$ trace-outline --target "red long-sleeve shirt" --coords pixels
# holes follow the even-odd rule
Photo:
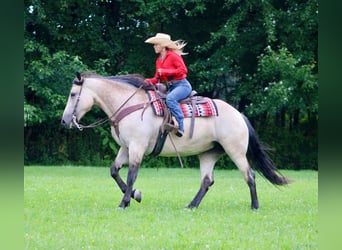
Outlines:
[[[159,56],[156,61],[156,72],[153,78],[146,78],[145,80],[150,82],[154,84],[158,83],[158,77],[160,80],[160,82],[167,82],[171,80],[181,80],[185,78],[186,78],[188,70],[183,60],[182,56],[176,53],[171,50],[167,50],[167,52],[165,57],[162,61]],[[158,71],[158,69],[161,69],[161,75]]]

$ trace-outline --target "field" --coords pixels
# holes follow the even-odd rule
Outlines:
[[[215,184],[211,187],[198,209],[190,210],[184,209],[198,191],[200,182],[199,169],[151,169],[141,168],[135,186],[142,191],[142,203],[131,200],[131,206],[124,210],[116,209],[122,198],[121,192],[110,176],[109,168],[99,167],[24,167],[24,249],[192,249],[318,249],[318,171],[282,171],[283,174],[295,181],[287,187],[275,187],[257,174],[257,188],[260,207],[257,211],[251,211],[249,190],[240,173],[235,170],[215,170]],[[126,179],[127,168],[123,168],[120,173]]]

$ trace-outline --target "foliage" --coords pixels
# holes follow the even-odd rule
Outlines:
[[[275,188],[257,175],[257,189],[259,197],[260,207],[258,211],[251,211],[249,189],[240,172],[227,170],[215,171],[215,184],[211,187],[198,209],[188,211],[184,209],[199,189],[199,169],[141,169],[135,186],[143,193],[142,203],[131,202],[131,206],[122,211],[116,209],[123,195],[110,176],[107,168],[100,167],[25,167],[23,224],[25,249],[80,249],[84,248],[99,249],[318,249],[318,176],[316,171],[284,171],[283,174],[295,181],[286,188]],[[127,167],[120,172],[123,178],[127,175]]]
[[[264,141],[272,144],[268,145],[270,149],[269,153],[277,168],[282,169],[293,169],[295,170],[312,169],[318,170],[318,161],[317,157],[318,153],[317,144],[318,144],[317,135],[310,135],[310,129],[305,123],[306,127],[307,133],[303,135],[299,130],[294,131],[284,130],[279,133],[279,129],[272,127],[265,130],[260,129],[260,136]]]
[[[84,130],[82,133],[74,130],[67,130],[59,125],[59,123],[55,124],[49,123],[45,123],[31,127],[24,127],[25,135],[24,139],[25,147],[25,156],[24,160],[27,165],[40,164],[44,163],[46,165],[64,165],[68,164],[85,165],[89,166],[107,163],[109,166],[110,162],[105,160],[103,155],[112,154],[110,150],[104,148],[99,140],[97,135],[94,130]],[[44,130],[44,134],[40,132]]]
[[[25,20],[24,41],[24,117],[25,139],[25,164],[37,163],[46,164],[53,162],[93,163],[100,159],[109,164],[118,148],[110,136],[109,127],[97,128],[87,134],[91,139],[90,145],[81,142],[73,136],[65,144],[73,144],[65,148],[67,157],[58,159],[47,148],[60,148],[60,140],[50,140],[49,136],[66,136],[62,128],[57,128],[75,72],[89,70],[105,75],[111,75],[129,73],[138,73],[147,76],[153,76],[155,55],[151,46],[142,42],[148,37],[158,32],[170,33],[173,39],[182,39],[188,42],[184,59],[189,69],[188,79],[199,93],[211,97],[226,100],[241,111],[246,113],[268,143],[277,148],[282,147],[281,156],[277,161],[285,168],[310,166],[316,170],[317,154],[318,89],[317,44],[318,14],[318,0],[263,1],[221,0],[182,0],[170,1],[164,0],[136,1],[97,0],[87,1],[77,0],[63,1],[25,0],[24,16]],[[161,166],[169,166],[175,163],[177,159],[156,159],[146,157],[146,163],[153,162]],[[96,120],[103,117],[103,112],[95,109],[84,118],[84,122]],[[69,147],[86,152],[90,155],[77,160],[69,157],[74,153],[69,151]],[[218,164],[219,168],[234,168],[229,159],[224,158]],[[190,166],[198,166],[196,157],[187,157],[183,160]],[[278,140],[273,140],[275,134],[289,135]],[[293,145],[293,141],[306,143],[307,148],[299,147],[300,143]],[[47,146],[42,149],[37,146],[37,142]],[[289,159],[297,159],[298,164],[294,164]],[[94,149],[91,144],[97,145]]]
[[[57,119],[61,116],[61,112],[65,104],[69,89],[71,83],[76,71],[82,70],[80,71],[86,70],[86,67],[78,56],[70,56],[64,51],[59,51],[51,55],[47,47],[31,41],[26,41],[24,48],[25,52],[25,60],[24,69],[25,67],[24,79],[25,103],[24,101],[25,126],[29,125],[33,125]]]
[[[292,54],[285,48],[280,48],[279,51],[273,51],[271,47],[267,47],[265,50],[265,54],[261,54],[259,59],[257,71],[258,73],[255,79],[255,81],[262,84],[255,84],[255,89],[250,93],[255,93],[252,100],[246,111],[250,115],[258,115],[267,112],[273,116],[284,108],[289,112],[292,113],[298,110],[305,112],[318,113],[318,98],[317,93],[318,85],[317,78],[313,73],[314,64],[304,64],[298,59],[294,58]]]

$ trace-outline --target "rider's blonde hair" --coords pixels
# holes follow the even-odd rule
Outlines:
[[[166,47],[172,50],[176,53],[180,55],[187,55],[188,53],[183,52],[183,48],[188,44],[185,41],[181,40],[177,40],[175,41],[174,42],[174,43],[177,48],[169,48],[167,45]]]

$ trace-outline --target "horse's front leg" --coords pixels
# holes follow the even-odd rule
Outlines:
[[[138,172],[144,153],[144,147],[139,146],[137,142],[136,144],[132,144],[135,145],[131,147],[130,146],[128,156],[129,154],[129,168],[127,176],[127,182],[126,189],[124,193],[124,196],[119,206],[119,207],[124,209],[125,208],[130,205],[130,201],[131,197],[136,199],[135,195],[136,196],[139,196],[137,193],[140,193],[140,198],[141,200],[141,194],[139,190],[133,190],[133,187],[138,174]]]
[[[123,193],[126,193],[127,186],[125,182],[124,182],[119,174],[120,169],[123,165],[128,163],[128,152],[127,148],[121,147],[115,160],[113,164],[110,169],[110,173],[113,178]],[[142,199],[141,192],[138,190],[132,190],[131,195],[131,197],[135,199],[136,201],[141,202],[141,197]]]
[[[127,178],[127,184],[126,189],[124,193],[124,196],[119,206],[119,207],[124,209],[130,205],[130,201],[131,197],[134,198],[135,191],[140,192],[139,190],[133,190],[133,186],[138,174],[139,167],[140,165],[133,164],[129,166],[129,168]],[[141,199],[141,194],[140,196],[140,201]]]

